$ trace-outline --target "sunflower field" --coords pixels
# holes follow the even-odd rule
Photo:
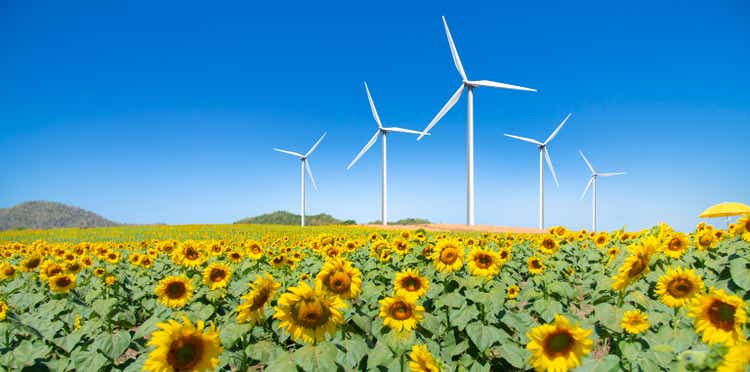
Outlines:
[[[593,233],[556,227],[543,234],[460,233],[380,230],[360,227],[299,227],[216,225],[132,227],[0,232],[0,370],[105,371],[210,371],[214,370],[315,371],[377,370],[382,371],[617,371],[710,371],[747,371],[750,360],[748,305],[750,298],[750,217],[746,217],[724,230],[700,223],[693,232],[681,233],[664,224],[638,232],[621,231]]]

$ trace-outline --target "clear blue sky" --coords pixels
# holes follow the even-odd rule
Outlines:
[[[308,193],[308,213],[325,212],[363,222],[380,217],[380,147],[374,147],[350,172],[344,168],[375,131],[362,84],[367,79],[383,121],[422,130],[459,84],[439,17],[446,15],[468,76],[539,88],[539,94],[480,88],[475,95],[477,223],[534,227],[537,216],[537,152],[533,146],[501,137],[504,131],[544,139],[569,111],[574,116],[549,148],[561,182],[558,190],[547,177],[547,223],[589,228],[591,199],[578,200],[589,173],[576,152],[580,147],[601,171],[627,170],[629,175],[600,181],[600,228],[646,227],[663,220],[686,230],[699,221],[695,216],[710,204],[723,201],[749,201],[748,143],[750,136],[750,5],[745,1],[518,2],[506,1],[458,2],[348,1],[212,2],[80,2],[0,1],[0,207],[28,200],[54,200],[86,208],[121,222],[225,223],[250,215],[281,209],[298,212],[299,170],[297,161],[271,150],[275,146],[304,152],[324,130],[330,133],[310,160],[320,191]],[[465,222],[465,97],[422,142],[407,134],[389,137],[390,217],[425,217],[438,222]]]

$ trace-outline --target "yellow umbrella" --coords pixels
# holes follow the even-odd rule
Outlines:
[[[709,218],[726,217],[742,215],[746,214],[750,214],[750,207],[742,203],[734,202],[726,202],[714,205],[708,208],[702,213],[698,216],[701,218]]]

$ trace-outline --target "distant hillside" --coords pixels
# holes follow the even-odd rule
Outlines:
[[[300,225],[300,215],[284,211],[277,211],[275,212],[242,219],[233,223],[237,224],[263,224],[286,225]],[[342,224],[347,225],[352,225],[357,223],[352,220],[347,220],[343,221],[335,218],[327,214],[319,214],[317,215],[305,215],[305,225],[313,226],[330,225],[338,225]]]
[[[404,218],[406,219],[402,219],[395,221],[391,221],[387,222],[390,224],[397,225],[415,225],[428,224],[432,223],[430,221],[426,219],[416,218]],[[377,220],[369,223],[370,224],[381,224],[381,220]]]
[[[17,229],[44,229],[64,227],[97,227],[116,226],[118,224],[89,211],[55,202],[36,201],[22,203],[9,208],[0,209],[0,230]]]

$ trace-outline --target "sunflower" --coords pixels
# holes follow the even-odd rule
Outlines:
[[[236,264],[241,262],[243,258],[242,254],[238,251],[236,250],[232,250],[227,253],[227,259],[231,262]]]
[[[7,305],[4,301],[0,300],[0,321],[2,321],[6,319],[7,314],[8,310],[8,306]]]
[[[391,245],[393,251],[400,255],[405,255],[410,252],[412,248],[410,244],[407,239],[399,238],[394,238]]]
[[[341,310],[347,306],[340,297],[331,295],[320,289],[313,289],[305,282],[301,282],[295,287],[289,287],[286,293],[281,295],[275,308],[274,318],[280,320],[279,328],[284,328],[297,341],[313,343],[324,340],[327,335],[333,335],[337,325],[345,322]]]
[[[397,294],[393,296],[385,298],[379,301],[380,307],[379,316],[382,318],[385,325],[398,332],[412,330],[416,328],[417,323],[421,322],[423,318],[424,308],[420,305],[416,304],[416,299],[411,297],[403,296]]]
[[[161,280],[157,285],[155,289],[155,293],[161,303],[168,307],[175,308],[182,308],[191,299],[193,292],[193,287],[189,280],[185,276],[181,275],[182,276],[169,276]]]
[[[673,233],[667,237],[667,242],[662,248],[663,253],[668,256],[673,258],[678,259],[688,250],[689,244],[687,237],[681,233]]]
[[[231,279],[232,271],[228,266],[222,263],[213,263],[206,267],[203,272],[203,283],[213,290],[226,287]]]
[[[511,300],[517,298],[520,292],[520,289],[518,285],[513,285],[506,288],[506,297]]]
[[[0,280],[11,280],[16,276],[17,272],[17,271],[16,267],[11,264],[7,263],[3,263],[0,267]]]
[[[101,267],[97,267],[93,270],[93,274],[98,277],[99,277],[103,276],[106,272],[107,271],[103,268]]]
[[[441,370],[438,365],[435,359],[424,344],[414,344],[412,347],[409,357],[408,367],[411,372],[438,372]]]
[[[243,302],[237,307],[237,323],[243,323],[249,322],[256,323],[261,319],[265,319],[264,309],[265,305],[270,303],[271,300],[280,286],[269,273],[265,273],[262,275],[258,275],[252,284],[250,284],[251,291],[242,297]]]
[[[698,296],[692,302],[689,309],[688,316],[695,318],[694,325],[696,332],[702,334],[702,341],[709,344],[722,343],[728,346],[732,346],[744,339],[742,327],[747,320],[747,316],[745,308],[746,305],[740,297],[734,295],[730,295],[720,289],[716,290],[712,288],[710,293]]]
[[[464,249],[455,241],[444,239],[437,243],[432,254],[432,258],[437,271],[449,273],[457,270],[461,268],[463,263]]]
[[[750,232],[750,215],[745,216],[745,217],[738,219],[735,225],[735,234],[740,235],[747,232]]]
[[[550,255],[556,253],[559,248],[559,245],[556,239],[552,236],[545,236],[539,243],[537,247],[538,251],[544,254]]]
[[[191,268],[196,268],[202,265],[208,258],[204,251],[200,243],[190,240],[188,240],[178,244],[177,248],[172,251],[170,257],[172,261],[179,265]]]
[[[47,279],[49,287],[52,292],[59,293],[66,293],[73,289],[76,285],[76,277],[71,274],[60,274],[55,276],[54,276]]]
[[[724,356],[722,362],[718,367],[717,372],[745,372],[750,365],[750,343],[745,341],[737,343],[736,345],[730,347]]]
[[[111,264],[117,264],[120,260],[122,255],[118,252],[110,251],[104,256],[104,260]]]
[[[63,266],[49,260],[45,260],[40,266],[39,269],[39,276],[41,280],[47,280],[52,277],[62,274],[65,270]]]
[[[608,259],[606,265],[608,265],[616,259],[620,252],[620,248],[616,246],[613,246],[607,249],[607,251]]]
[[[504,247],[499,248],[498,254],[499,262],[501,265],[509,261],[512,257],[512,252],[510,247],[508,247],[504,246]]]
[[[429,282],[427,278],[420,275],[418,270],[414,268],[411,268],[404,271],[397,273],[393,284],[395,293],[407,297],[419,298],[425,295],[429,288]]]
[[[532,329],[527,335],[530,340],[526,347],[532,354],[530,364],[538,371],[565,371],[581,364],[581,358],[589,354],[593,347],[593,341],[587,337],[592,333],[569,322],[564,316],[556,315],[552,323],[540,325]]]
[[[248,257],[254,260],[258,260],[263,257],[264,252],[262,247],[260,243],[254,240],[250,240],[245,243],[245,250],[247,257]]]
[[[612,290],[623,290],[630,284],[636,281],[646,273],[649,271],[649,265],[652,254],[650,248],[644,245],[630,246],[630,254],[625,260],[622,265],[618,270],[618,274],[613,277],[614,281],[612,285]]]
[[[647,330],[650,326],[647,315],[639,310],[631,310],[625,312],[622,319],[621,324],[622,329],[626,332],[632,334],[638,334],[643,332]]]
[[[113,286],[116,282],[116,277],[113,275],[107,275],[104,280],[106,285],[109,286]]]
[[[608,244],[610,240],[608,233],[604,232],[599,232],[594,238],[594,244],[595,244],[597,248],[602,248]]]
[[[661,302],[672,308],[678,308],[690,302],[697,294],[703,290],[704,285],[702,279],[697,275],[693,269],[678,268],[675,269],[669,268],[666,273],[660,277],[656,285],[655,294],[659,295]]]
[[[477,247],[472,249],[469,253],[467,259],[467,264],[469,272],[473,275],[488,278],[497,274],[500,270],[500,259],[498,254],[491,250]]]
[[[361,291],[362,280],[360,270],[355,267],[348,261],[342,258],[335,258],[326,262],[316,277],[315,281],[316,287],[328,292],[339,296],[344,299],[354,299],[358,297]]]
[[[223,352],[219,337],[219,332],[212,323],[210,327],[206,327],[201,319],[194,326],[187,317],[183,317],[183,325],[174,320],[170,320],[166,323],[158,323],[159,330],[152,333],[147,345],[156,347],[149,355],[143,366],[144,370],[155,372],[200,371],[212,371],[219,365],[219,355]]]
[[[535,256],[534,256],[527,258],[527,263],[529,272],[532,274],[536,275],[542,273],[545,269],[546,268],[544,264],[539,257]]]
[[[695,234],[693,238],[695,246],[700,250],[703,250],[715,248],[715,247],[718,242],[715,235],[713,229],[704,229],[704,230]]]

